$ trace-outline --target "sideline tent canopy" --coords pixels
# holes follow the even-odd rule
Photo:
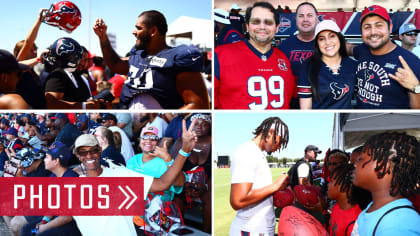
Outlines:
[[[333,143],[333,148],[337,148],[347,150],[358,146],[364,144],[368,138],[375,134],[387,131],[392,131],[405,132],[410,135],[417,137],[420,141],[420,113],[336,113],[334,120]]]
[[[210,20],[188,17],[186,16],[181,16],[168,26],[167,38],[169,41],[173,39],[187,39],[191,40],[191,44],[196,45],[203,48],[212,48],[213,44],[213,32],[209,30],[214,28],[213,22]]]

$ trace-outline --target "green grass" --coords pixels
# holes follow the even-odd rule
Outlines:
[[[237,212],[231,208],[229,199],[230,195],[231,175],[230,169],[224,168],[226,169],[214,169],[214,181],[215,179],[214,188],[214,235],[223,236],[229,236],[229,229],[234,218]],[[273,180],[279,177],[283,172],[287,172],[288,168],[273,168],[271,169]]]

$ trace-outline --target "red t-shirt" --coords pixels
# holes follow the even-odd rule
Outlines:
[[[119,98],[121,93],[122,88],[124,84],[125,79],[125,75],[124,77],[118,74],[115,74],[108,82],[113,84],[113,88],[114,96],[117,98]]]
[[[340,204],[336,203],[333,208],[330,218],[330,231],[329,229],[330,236],[334,235],[337,236],[350,236],[355,222],[357,218],[361,211],[361,210],[358,204],[357,204],[350,209],[346,210],[342,210],[339,205]],[[345,234],[346,230],[347,227],[347,234]]]
[[[246,40],[234,43],[219,46],[215,50],[215,108],[220,109],[288,109],[291,98],[296,87],[296,83],[291,70],[290,63],[285,54],[276,48],[274,48],[265,54],[261,54],[251,45]]]

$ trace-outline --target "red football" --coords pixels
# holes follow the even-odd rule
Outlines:
[[[303,205],[315,205],[317,204],[319,199],[318,200],[319,193],[318,195],[318,190],[313,186],[310,187],[302,185],[296,185],[294,188],[294,192],[296,196],[298,202],[302,204]]]
[[[320,222],[311,215],[304,211],[293,206],[286,206],[282,211],[278,223],[278,235],[287,236],[308,236],[306,235],[315,236],[327,236],[328,234],[327,232]]]
[[[282,208],[289,205],[292,205],[294,201],[294,196],[291,190],[289,189],[284,189],[286,190],[281,190],[274,193],[273,196],[273,200],[274,206],[279,207],[277,208]]]

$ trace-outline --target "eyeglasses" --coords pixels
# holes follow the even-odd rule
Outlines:
[[[418,34],[418,32],[407,32],[409,33],[404,33],[404,35],[409,36],[417,36]]]
[[[84,156],[83,157],[88,155],[89,152],[92,156],[93,155],[97,154],[101,151],[100,150],[99,148],[94,148],[89,150],[83,151],[78,151],[78,153],[80,156]]]
[[[262,22],[266,25],[271,26],[275,24],[274,20],[270,19],[264,19],[263,22],[261,19],[257,18],[251,18],[249,22],[251,23],[249,24],[256,25],[260,25],[261,23]]]
[[[141,139],[145,140],[158,141],[160,138],[158,136],[154,135],[143,135],[142,134]]]

